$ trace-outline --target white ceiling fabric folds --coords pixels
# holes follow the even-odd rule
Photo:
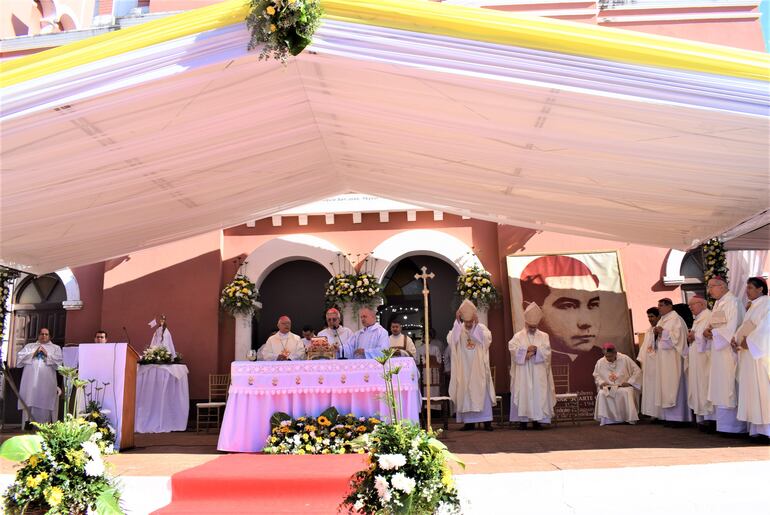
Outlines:
[[[768,98],[766,82],[677,70],[663,69],[326,20],[310,49],[284,66],[245,54],[247,33],[238,25],[155,45],[2,89],[2,198],[0,232],[2,262],[37,272],[93,262],[262,217],[308,202],[352,190],[506,224],[665,247],[686,248],[766,209],[770,198],[768,170]]]

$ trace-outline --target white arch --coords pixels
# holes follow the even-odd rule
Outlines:
[[[336,273],[335,268],[340,257],[344,262],[343,267],[351,268],[350,262],[336,246],[329,241],[310,235],[301,234],[282,236],[271,240],[261,245],[252,251],[246,259],[246,263],[242,271],[253,282],[259,287],[269,273],[284,263],[295,260],[304,260],[316,262],[325,268],[332,276]]]
[[[65,310],[78,310],[82,309],[83,305],[80,295],[79,285],[75,277],[70,268],[63,268],[55,272],[64,284],[67,295],[67,300],[62,303]]]
[[[452,264],[458,273],[463,273],[466,268],[475,265],[483,269],[481,262],[473,252],[473,249],[461,240],[449,234],[440,231],[423,229],[418,229],[398,233],[382,242],[373,250],[372,257],[376,259],[374,274],[381,283],[386,273],[393,264],[406,257],[419,254],[430,255],[446,261]]]
[[[682,263],[686,255],[686,252],[675,249],[671,249],[666,262],[665,276],[663,277],[663,281],[666,286],[682,285],[685,281],[685,277],[681,273],[681,269]]]

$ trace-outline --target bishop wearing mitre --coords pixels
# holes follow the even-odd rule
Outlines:
[[[511,354],[511,397],[510,420],[520,424],[519,429],[527,429],[527,422],[532,421],[533,429],[541,429],[541,423],[550,423],[553,416],[556,402],[554,383],[551,368],[551,348],[548,334],[537,329],[543,315],[542,311],[536,303],[531,302],[524,311],[525,328],[517,332],[509,342],[508,347]]]
[[[595,418],[602,425],[624,423],[635,424],[639,419],[639,401],[641,385],[641,370],[633,360],[625,354],[617,352],[615,345],[611,343],[603,344],[604,356],[597,361],[593,374],[597,389],[597,395],[595,405]]]
[[[489,350],[492,339],[491,333],[486,326],[478,322],[477,307],[466,298],[458,309],[452,330],[447,334],[447,341],[451,349],[453,364],[449,388],[449,396],[455,404],[458,422],[464,423],[462,430],[473,430],[476,423],[484,423],[484,430],[493,431],[491,423],[493,419],[492,407],[496,404],[495,386],[492,380],[489,359]]]

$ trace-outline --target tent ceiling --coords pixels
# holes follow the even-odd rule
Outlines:
[[[686,248],[766,209],[768,201],[767,117],[661,101],[510,77],[517,64],[504,56],[483,70],[458,70],[458,49],[440,52],[447,42],[426,42],[421,63],[394,60],[394,54],[354,58],[359,49],[340,50],[329,31],[313,48],[286,66],[217,48],[216,57],[186,62],[195,53],[180,49],[173,73],[159,63],[160,74],[96,91],[94,71],[82,80],[92,88],[89,94],[46,105],[46,99],[34,97],[35,110],[12,103],[2,126],[2,260],[38,272],[92,262],[267,216],[291,207],[351,190],[506,224],[665,247]],[[245,47],[245,33],[233,34],[239,49]],[[139,73],[150,73],[153,61],[146,60]],[[49,100],[62,100],[53,86]]]

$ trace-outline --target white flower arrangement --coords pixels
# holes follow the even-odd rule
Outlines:
[[[327,308],[336,306],[341,307],[351,303],[355,306],[371,306],[384,297],[382,286],[372,274],[363,273],[345,274],[337,274],[330,279],[325,290],[326,304]]]
[[[261,308],[261,304],[259,301],[259,292],[255,284],[247,277],[241,274],[237,274],[232,281],[225,286],[221,293],[219,302],[222,309],[231,315],[242,314],[250,317],[255,311]]]
[[[154,347],[150,347],[145,350],[139,360],[139,363],[143,365],[158,364],[173,364],[181,361],[181,354],[172,355],[170,351],[164,347],[156,346]]]
[[[478,308],[487,308],[499,302],[499,294],[492,282],[490,273],[476,265],[466,269],[464,274],[458,276],[456,291],[460,298],[471,300]]]

